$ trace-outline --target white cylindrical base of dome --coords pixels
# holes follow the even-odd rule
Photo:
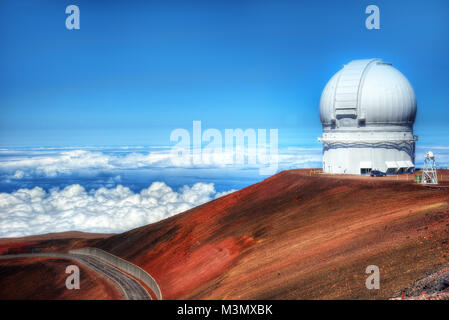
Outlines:
[[[323,171],[327,173],[342,174],[368,174],[372,170],[378,170],[390,174],[410,172],[414,169],[414,143],[403,143],[395,145],[374,145],[364,144],[355,145],[347,144],[349,145],[340,144],[337,146],[325,145],[323,149]]]

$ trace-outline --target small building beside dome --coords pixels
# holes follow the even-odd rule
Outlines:
[[[353,60],[346,65],[331,78],[323,90],[320,101],[320,118],[323,129],[323,135],[318,140],[323,143],[323,171],[327,173],[350,174],[368,174],[373,170],[378,170],[390,174],[410,172],[414,170],[415,156],[415,143],[418,137],[413,135],[413,125],[416,117],[417,105],[415,94],[411,85],[404,75],[389,63],[384,62],[380,59]]]

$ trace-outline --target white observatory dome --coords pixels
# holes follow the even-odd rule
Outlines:
[[[388,63],[383,62],[379,59],[368,59],[366,60],[355,60],[346,65],[329,80],[322,93],[320,103],[320,118],[323,126],[330,125],[339,118],[351,118],[355,121],[337,121],[336,125],[341,127],[371,125],[413,125],[416,116],[417,106],[416,99],[413,88],[403,74]]]
[[[413,135],[413,126],[417,111],[417,104],[414,91],[410,83],[401,72],[379,59],[353,60],[347,64],[330,79],[323,90],[320,101],[320,117],[323,128],[323,135],[319,139],[323,144],[323,171],[330,173],[368,174],[373,170],[379,170],[390,174],[410,172],[414,170],[415,144],[417,137]]]

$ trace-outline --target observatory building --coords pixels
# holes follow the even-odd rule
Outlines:
[[[415,142],[418,138],[413,135],[413,126],[417,110],[416,98],[412,87],[404,75],[390,64],[378,59],[368,59],[364,60],[354,60],[347,64],[330,79],[322,93],[320,103],[320,117],[323,129],[323,135],[318,140],[323,143],[323,171],[328,173],[351,174],[367,174],[372,170],[377,170],[388,173],[401,173],[409,172],[414,169],[415,151]]]

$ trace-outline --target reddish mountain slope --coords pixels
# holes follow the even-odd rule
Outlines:
[[[73,248],[88,246],[94,239],[107,238],[113,234],[105,234],[89,233],[74,231],[67,231],[69,232],[53,233],[49,233],[45,234],[14,238],[0,238],[0,255],[39,252],[65,252]]]
[[[0,238],[0,244],[4,244],[13,242],[38,241],[48,240],[65,239],[92,239],[105,238],[110,236],[114,234],[89,233],[88,232],[72,231],[66,231],[68,232],[50,233],[42,234],[23,237],[9,238]]]
[[[396,291],[408,285],[428,271],[433,270],[449,262],[449,190],[423,187],[403,179],[320,175],[309,176],[309,170],[291,170],[282,172],[259,183],[160,222],[94,242],[92,244],[129,260],[146,269],[158,281],[165,299],[195,298],[204,299],[291,299],[342,298],[387,298]],[[365,268],[372,264],[379,266],[381,273],[381,290],[367,290],[365,286]]]
[[[123,299],[122,294],[119,290],[112,282],[81,264],[75,262],[70,260],[57,258],[17,258],[0,260],[0,300],[16,299],[35,300],[53,299],[74,300],[85,299],[89,300],[106,299]],[[68,290],[65,284],[66,278],[70,275],[65,273],[66,267],[73,264],[77,265],[80,269],[80,290]]]

